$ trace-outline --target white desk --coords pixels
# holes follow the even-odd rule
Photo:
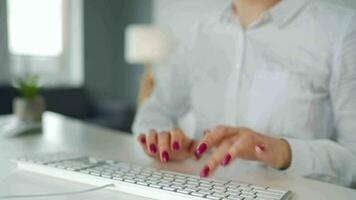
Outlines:
[[[165,169],[193,174],[198,174],[203,162],[188,161],[184,163],[170,163],[162,165],[148,158],[144,155],[133,137],[126,134],[105,129],[94,126],[53,113],[46,113],[44,119],[44,129],[42,134],[30,134],[15,138],[10,139],[0,138],[0,194],[20,194],[57,192],[78,190],[88,188],[88,186],[76,183],[20,171],[16,170],[16,166],[8,160],[20,155],[32,153],[53,152],[64,151],[85,153],[111,159],[126,161],[143,165],[157,167]],[[356,190],[341,187],[329,184],[297,177],[288,176],[274,170],[263,168],[258,165],[249,168],[244,161],[237,161],[235,165],[223,170],[218,170],[213,177],[223,179],[249,182],[260,185],[266,185],[278,188],[292,190],[295,200],[306,200],[310,199],[317,200],[332,199],[330,200],[352,199],[356,199]],[[73,196],[50,198],[45,199],[113,199],[146,199],[139,197],[107,190],[103,190],[95,192]]]

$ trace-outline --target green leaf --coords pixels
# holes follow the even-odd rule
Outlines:
[[[39,87],[38,80],[39,80],[38,76],[34,75],[28,75],[22,78],[17,78],[16,80],[15,87],[20,93],[23,98],[30,100],[39,95]]]

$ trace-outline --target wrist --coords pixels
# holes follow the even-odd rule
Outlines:
[[[291,163],[292,156],[291,152],[291,148],[288,142],[284,139],[279,139],[280,143],[281,149],[280,151],[282,156],[281,157],[281,161],[279,167],[278,165],[278,169],[283,170],[285,170],[289,168]]]

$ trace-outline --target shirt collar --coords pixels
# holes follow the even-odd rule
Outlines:
[[[292,20],[302,9],[310,0],[281,0],[278,4],[262,15],[266,15],[266,14],[271,16],[273,22],[274,22],[280,27],[284,26],[286,24]],[[233,13],[234,13],[233,8],[231,2],[224,11],[222,17],[223,20],[232,22],[236,18]]]

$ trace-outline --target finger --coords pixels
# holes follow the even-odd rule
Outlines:
[[[209,149],[218,144],[225,138],[237,134],[238,130],[238,129],[228,127],[224,126],[218,126],[218,127],[214,129],[211,131],[207,131],[201,142],[199,144],[196,150],[196,155],[200,157],[204,153],[208,151]]]
[[[198,142],[193,140],[192,141],[191,139],[190,144],[188,148],[188,152],[190,156],[191,154],[191,159],[195,160],[196,161],[200,159],[200,155],[199,157],[195,152],[196,148],[197,148]]]
[[[168,162],[170,158],[169,157],[170,136],[169,132],[161,132],[158,137],[158,146],[162,162]]]
[[[233,144],[226,153],[220,163],[223,166],[227,166],[229,163],[237,158],[239,158],[247,160],[254,160],[258,159],[256,156],[256,151],[255,147],[259,142],[258,136],[257,138],[256,135],[249,134],[245,134],[240,136],[238,135],[234,137],[233,138],[234,143]]]
[[[222,158],[228,149],[231,144],[232,143],[228,140],[227,140],[220,145],[208,160],[203,168],[200,173],[200,176],[203,177],[207,177],[215,171],[215,170],[219,165]]]
[[[220,163],[222,166],[226,166],[231,163],[230,162],[238,157],[239,157],[240,154],[244,147],[241,144],[238,137],[235,137],[233,138],[234,142],[232,145],[224,155],[222,159],[221,158]]]
[[[157,131],[153,129],[151,129],[146,137],[146,145],[147,151],[148,151],[150,155],[155,155],[157,152]]]
[[[145,152],[147,152],[147,146],[146,135],[142,133],[141,134],[137,136],[137,139],[139,143]]]
[[[138,142],[142,145],[141,146],[143,145],[145,148],[146,146],[146,135],[142,133],[138,135],[137,138]]]
[[[178,151],[180,150],[183,145],[187,145],[185,144],[184,143],[185,135],[183,131],[182,130],[178,128],[174,128],[173,130],[172,128],[170,135],[171,133],[171,149],[173,152]],[[184,146],[183,149],[185,149]]]
[[[147,144],[146,137],[148,137],[144,134],[139,134],[141,135],[137,136],[137,140],[138,140],[145,153],[149,156],[156,159],[158,158],[159,159],[155,153],[154,155],[150,154],[150,153],[147,148]]]

